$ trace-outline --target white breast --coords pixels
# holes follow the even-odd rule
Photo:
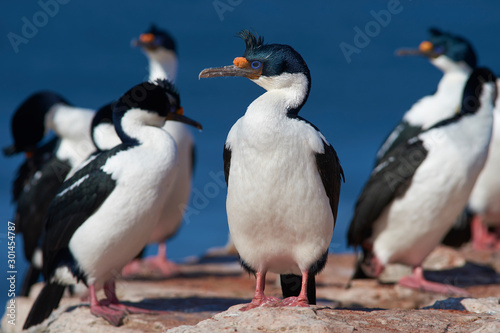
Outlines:
[[[151,236],[150,243],[162,242],[175,234],[180,226],[186,208],[188,204],[191,190],[192,176],[192,151],[194,143],[192,135],[187,126],[179,122],[172,121],[168,121],[163,128],[169,133],[176,142],[178,154],[177,162],[178,166],[178,171],[173,183],[171,190],[167,196],[159,222]]]
[[[88,273],[88,283],[95,283],[98,289],[107,280],[119,273],[124,265],[134,258],[146,244],[159,219],[166,196],[176,175],[176,150],[174,142],[168,134],[161,129],[151,128],[150,140],[137,147],[119,153],[110,159],[103,168],[105,172],[110,173],[117,182],[115,189],[95,214],[86,221],[75,233],[70,242],[69,247],[75,258],[84,271]]]
[[[290,119],[285,116],[266,112],[266,107],[272,104],[268,101],[264,103],[260,97],[249,108],[246,114],[231,129],[226,144],[230,147],[232,155],[227,198],[227,212],[230,231],[236,248],[242,259],[253,268],[257,270],[268,270],[280,273],[299,273],[308,269],[328,248],[333,232],[334,222],[328,198],[317,170],[314,153],[323,151],[323,143],[320,135],[316,130],[300,121]],[[261,111],[252,114],[252,109]]]

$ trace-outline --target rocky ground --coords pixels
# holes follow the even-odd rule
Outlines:
[[[426,277],[436,281],[444,281],[463,287],[471,294],[470,298],[459,298],[411,290],[391,283],[410,271],[407,267],[394,266],[387,270],[382,284],[374,280],[356,280],[349,283],[355,258],[352,254],[330,255],[326,269],[317,277],[318,305],[308,308],[259,308],[244,312],[239,311],[241,304],[250,302],[254,289],[254,278],[243,272],[234,257],[203,258],[180,265],[178,275],[167,279],[159,279],[146,271],[142,279],[119,280],[117,284],[118,297],[126,303],[156,311],[156,315],[134,314],[127,317],[122,327],[114,328],[102,319],[90,315],[87,301],[83,301],[78,297],[64,297],[60,306],[43,324],[30,328],[30,332],[246,332],[272,332],[279,331],[314,332],[500,332],[500,253],[474,251],[467,246],[457,251],[444,247],[437,248],[425,262]],[[2,321],[2,332],[19,332],[34,299],[42,284],[35,286],[30,298],[16,298],[16,326],[8,324],[5,316]],[[280,296],[280,288],[275,274],[267,274],[266,295]]]

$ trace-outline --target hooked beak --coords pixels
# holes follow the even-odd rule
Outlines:
[[[395,52],[397,56],[425,56],[425,53],[417,49],[399,49]]]
[[[199,123],[183,115],[183,108],[181,107],[174,112],[170,112],[167,116],[167,120],[169,120],[178,121],[194,127],[200,130],[202,130],[202,125]]]
[[[260,77],[260,73],[250,68],[241,68],[234,65],[221,67],[213,68],[208,68],[203,70],[199,75],[199,79],[204,78],[223,77],[236,76],[245,77],[251,79],[257,79]]]
[[[442,54],[439,53],[434,51],[434,46],[431,42],[427,41],[424,41],[420,44],[418,49],[400,49],[396,50],[396,55],[401,56],[424,56],[430,58],[436,58]]]

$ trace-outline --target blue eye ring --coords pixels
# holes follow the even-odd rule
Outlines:
[[[251,64],[251,68],[254,69],[260,69],[262,67],[262,63],[259,61],[252,61]]]
[[[438,46],[434,47],[434,52],[438,54],[443,54],[445,52],[445,48],[442,46]]]

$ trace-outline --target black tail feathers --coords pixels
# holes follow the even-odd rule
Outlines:
[[[283,296],[285,298],[299,295],[301,290],[302,281],[302,277],[298,275],[290,274],[280,275],[280,279]],[[308,302],[311,306],[316,304],[316,295],[315,274],[308,274],[307,289]]]
[[[51,283],[47,283],[43,288],[34,303],[27,318],[23,327],[23,330],[25,330],[32,326],[39,324],[49,317],[53,310],[57,308],[65,290],[65,286],[59,284]]]
[[[19,295],[20,296],[28,297],[32,286],[37,282],[41,274],[41,270],[37,268],[32,265],[30,265],[24,279]]]

